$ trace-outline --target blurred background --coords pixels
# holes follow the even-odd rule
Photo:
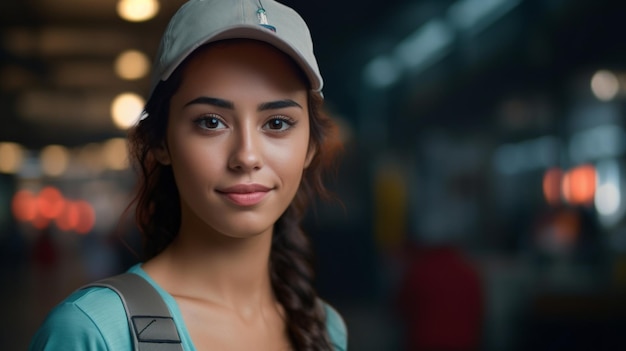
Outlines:
[[[323,76],[328,109],[339,123],[346,148],[336,178],[330,184],[340,201],[318,204],[304,223],[317,251],[318,292],[344,315],[350,331],[350,350],[626,350],[626,232],[626,181],[624,113],[626,92],[626,43],[623,38],[626,2],[603,0],[470,0],[306,1],[284,0],[309,22]],[[69,293],[86,282],[123,271],[137,261],[138,237],[130,216],[123,216],[134,185],[134,173],[128,166],[124,136],[139,114],[150,82],[146,74],[166,24],[183,0],[3,0],[0,4],[0,278],[3,316],[0,320],[0,350],[23,350],[49,310]]]

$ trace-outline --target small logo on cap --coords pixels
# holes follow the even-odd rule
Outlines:
[[[274,32],[276,32],[276,28],[268,23],[268,22],[265,9],[263,7],[259,0],[259,8],[257,11],[257,16],[259,20],[259,24],[264,27]]]

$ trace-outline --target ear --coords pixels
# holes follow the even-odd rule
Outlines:
[[[153,155],[158,162],[163,165],[169,165],[171,164],[171,160],[169,152],[165,145],[162,144],[152,150]]]
[[[310,144],[309,148],[308,148],[304,166],[304,169],[308,168],[312,161],[317,151],[317,147],[315,145],[311,144]]]

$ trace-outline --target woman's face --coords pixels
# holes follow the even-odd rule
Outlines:
[[[180,89],[171,98],[165,147],[156,153],[160,162],[171,164],[181,199],[182,218],[181,233],[188,230],[199,233],[211,233],[239,238],[243,238],[270,231],[276,221],[289,205],[299,187],[303,172],[312,157],[309,151],[309,117],[307,103],[307,87],[289,59],[271,46],[256,41],[236,41],[216,44],[203,49],[190,59],[182,74]]]

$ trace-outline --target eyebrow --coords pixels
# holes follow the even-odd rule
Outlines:
[[[297,107],[302,109],[302,106],[293,100],[289,99],[283,99],[285,100],[281,100],[263,103],[259,105],[258,110],[261,111],[279,109],[293,107]]]
[[[235,108],[235,104],[230,101],[218,98],[202,96],[194,99],[186,103],[184,106],[185,107],[196,104],[205,104],[214,106],[233,110]],[[281,100],[273,101],[262,103],[257,108],[258,111],[262,111],[278,109],[293,107],[297,107],[302,109],[302,106],[293,100],[289,99],[285,99]]]
[[[196,104],[205,104],[223,108],[230,109],[234,109],[234,103],[230,101],[222,99],[210,97],[203,96],[192,100],[186,103],[184,106],[185,107]]]

